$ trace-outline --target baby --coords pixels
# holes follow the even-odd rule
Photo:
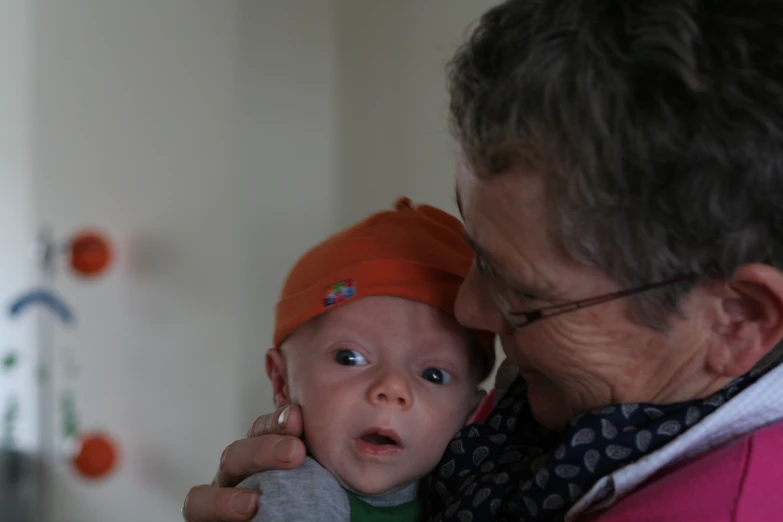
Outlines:
[[[266,354],[266,369],[273,386],[275,407],[297,402],[302,408],[305,441],[309,457],[296,469],[258,473],[238,486],[262,490],[257,522],[344,521],[418,521],[421,515],[417,492],[418,481],[436,466],[453,435],[462,428],[485,394],[478,386],[491,370],[494,358],[493,337],[488,333],[468,330],[456,323],[453,307],[457,292],[472,264],[472,253],[464,239],[464,230],[459,220],[427,204],[414,207],[403,197],[392,211],[380,212],[331,237],[306,253],[290,271],[277,306],[274,345]]]

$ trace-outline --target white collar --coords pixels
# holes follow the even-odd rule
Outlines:
[[[690,458],[730,442],[770,424],[783,420],[783,363],[769,372],[669,444],[602,478],[573,506],[566,516],[566,522],[574,521],[578,516],[594,509],[605,509],[636,488],[654,474],[670,464]],[[600,500],[608,491],[610,495],[604,500]]]

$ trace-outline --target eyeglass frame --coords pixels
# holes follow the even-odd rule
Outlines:
[[[653,283],[649,283],[641,286],[570,302],[551,305],[526,312],[513,312],[510,306],[497,290],[497,282],[490,269],[481,269],[480,261],[476,260],[478,271],[482,278],[491,284],[490,293],[506,322],[516,331],[521,329],[541,320],[546,319],[604,303],[656,289],[694,278],[696,276],[691,274]],[[520,316],[524,318],[524,322],[518,321]]]

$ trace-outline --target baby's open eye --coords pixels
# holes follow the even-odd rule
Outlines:
[[[435,368],[427,368],[421,373],[421,377],[430,382],[437,384],[446,384],[452,381],[452,376],[447,372],[441,369]]]
[[[366,360],[361,354],[354,350],[343,349],[336,352],[334,356],[335,361],[339,364],[347,366],[368,364]]]

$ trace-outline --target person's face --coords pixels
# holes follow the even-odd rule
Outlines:
[[[457,179],[458,202],[469,236],[477,253],[476,261],[460,292],[456,305],[457,318],[464,325],[498,333],[507,359],[517,366],[529,385],[529,398],[534,415],[543,425],[559,430],[578,413],[616,402],[660,401],[665,402],[676,399],[681,391],[697,393],[699,390],[671,389],[677,376],[696,371],[704,365],[698,358],[711,333],[695,312],[689,321],[674,317],[668,332],[663,333],[631,321],[628,314],[628,299],[619,299],[538,321],[516,330],[511,327],[499,310],[503,301],[516,312],[531,311],[551,305],[575,301],[621,290],[614,281],[600,271],[573,261],[555,242],[542,177],[518,167],[505,174],[480,179],[460,157]],[[494,271],[493,283],[487,283],[486,270]],[[493,294],[499,287],[502,299]],[[483,264],[482,275],[476,267]]]
[[[277,405],[293,402],[302,405],[306,445],[316,460],[333,474],[346,489],[365,495],[375,495],[392,491],[424,476],[436,465],[451,438],[464,424],[481,399],[475,368],[471,369],[470,351],[475,349],[469,333],[447,314],[427,305],[395,297],[371,296],[331,311],[302,326],[284,343],[280,351],[269,350],[267,368],[274,385]]]

